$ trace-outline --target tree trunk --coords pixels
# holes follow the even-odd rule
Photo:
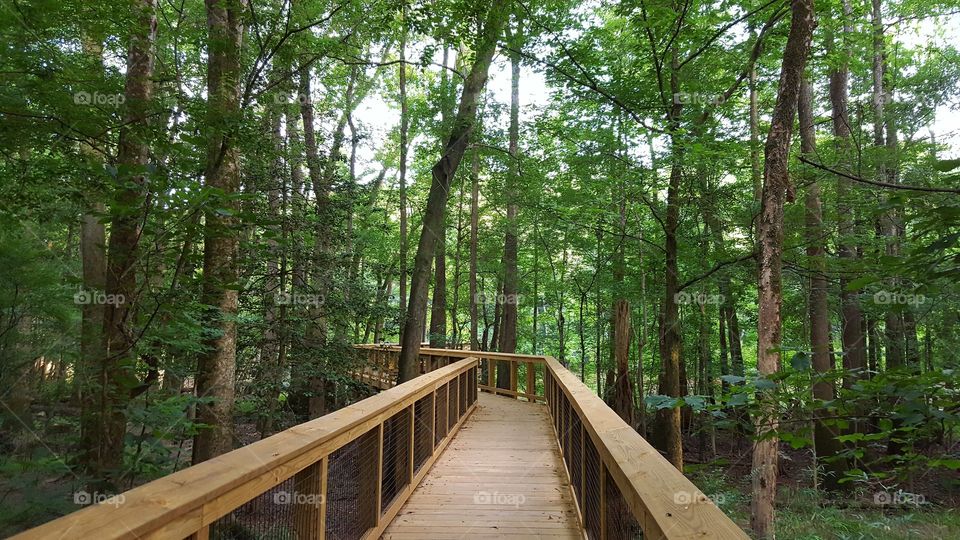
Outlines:
[[[400,226],[400,249],[399,304],[401,329],[406,328],[407,312],[407,300],[408,242],[408,228],[406,178],[407,171],[408,149],[409,114],[406,90],[406,73],[407,69],[405,55],[407,34],[406,5],[404,1],[402,18],[404,27],[401,34],[399,74],[399,83],[401,114],[400,127],[399,200]]]
[[[838,243],[838,254],[845,263],[840,274],[840,291],[842,323],[843,365],[848,372],[844,379],[844,386],[849,388],[861,375],[865,364],[865,353],[862,330],[862,313],[856,291],[849,291],[847,287],[850,281],[851,265],[857,258],[857,251],[850,238],[857,233],[851,205],[851,195],[852,181],[840,176],[837,189],[839,238]],[[847,99],[849,72],[848,62],[845,60],[830,72],[829,81],[829,89],[833,113],[833,128],[841,161],[849,166],[851,161],[850,148],[850,127],[847,109]],[[845,0],[843,6],[844,28],[844,40],[853,32],[849,22],[851,11],[849,2]],[[849,56],[849,49],[841,51],[841,57],[845,58]]]
[[[435,259],[434,286],[430,318],[429,339],[430,346],[436,348],[445,348],[446,344],[446,258],[445,254],[446,234],[445,216],[443,216],[437,234],[437,245]],[[444,200],[444,214],[446,214],[445,208],[446,202]]]
[[[788,174],[789,152],[801,81],[809,52],[814,23],[813,0],[793,0],[791,26],[784,52],[776,103],[771,118],[771,124],[764,150],[764,178],[758,229],[759,248],[758,305],[758,372],[761,377],[772,375],[779,370],[782,329],[781,309],[782,305],[781,279],[782,271],[784,202],[793,197]],[[778,437],[767,437],[754,443],[752,474],[751,526],[758,538],[774,538],[774,501],[776,492],[778,459]],[[756,436],[762,436],[779,426],[776,400],[763,391],[758,397],[764,410],[756,416]]]
[[[471,209],[469,269],[470,321],[470,350],[476,351],[481,349],[479,337],[478,290],[477,283],[478,261],[478,236],[479,214],[479,171],[480,165],[478,149],[474,148],[472,159],[471,180]]]
[[[150,127],[148,121],[153,86],[154,46],[157,29],[155,0],[140,0],[135,6],[136,30],[131,34],[128,52],[125,88],[125,104],[124,123],[120,130],[116,188],[111,206],[112,217],[107,257],[106,298],[116,300],[105,304],[103,324],[104,356],[99,375],[100,404],[98,409],[99,475],[113,476],[119,473],[122,462],[126,421],[124,411],[131,391],[136,385],[135,331],[133,327],[137,289],[136,263],[146,196],[144,189],[149,152]]]
[[[519,27],[516,32],[509,32],[511,73],[511,98],[509,128],[509,145],[508,149],[510,162],[506,179],[505,193],[507,202],[507,217],[504,247],[503,327],[499,349],[501,352],[516,353],[518,308],[518,270],[517,266],[518,246],[517,216],[518,212],[517,197],[517,185],[520,180],[519,155],[519,101],[520,59],[519,50],[521,39]]]
[[[421,319],[426,313],[427,292],[431,263],[435,254],[438,239],[437,232],[442,225],[446,198],[452,180],[469,142],[475,120],[478,98],[486,82],[488,70],[508,13],[505,4],[497,0],[491,4],[483,28],[483,36],[477,48],[474,63],[464,83],[458,112],[443,157],[432,167],[432,180],[411,279],[408,315],[405,319],[399,363],[400,372],[398,382],[404,382],[417,376],[417,367],[422,334]]]
[[[631,334],[630,307],[629,302],[621,298],[616,301],[614,308],[614,348],[616,367],[616,375],[614,391],[614,411],[630,426],[634,426],[633,393],[633,387],[629,371],[629,350]]]
[[[805,198],[805,239],[807,243],[806,253],[810,269],[809,318],[813,371],[823,377],[834,368],[830,350],[830,334],[825,235],[819,186],[815,176],[811,175],[807,180],[808,186]],[[833,491],[840,488],[839,480],[846,469],[846,463],[837,456],[841,449],[836,437],[840,435],[834,427],[820,420],[814,420],[814,441],[818,465],[824,468],[823,484],[826,489]],[[798,114],[802,155],[813,156],[816,152],[815,121],[812,104],[812,90],[808,81],[803,79],[799,93]],[[832,380],[820,380],[813,383],[812,393],[815,399],[825,402],[835,399],[836,390]],[[820,408],[816,416],[826,416],[826,409]]]
[[[193,462],[197,463],[233,450],[233,408],[235,388],[236,348],[236,315],[238,306],[237,275],[238,239],[236,215],[239,211],[239,204],[233,196],[240,187],[239,151],[234,142],[234,130],[240,114],[240,62],[243,32],[244,4],[241,0],[206,0],[208,23],[208,101],[207,126],[209,133],[205,172],[207,187],[219,190],[226,198],[217,206],[230,210],[226,212],[211,211],[205,216],[203,290],[204,304],[208,306],[208,324],[216,329],[219,335],[208,340],[206,351],[200,355],[196,384],[198,397],[213,398],[212,402],[197,404],[197,422],[211,426],[196,435],[193,450]]]

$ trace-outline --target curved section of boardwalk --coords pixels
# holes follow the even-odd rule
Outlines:
[[[537,538],[582,538],[569,486],[546,407],[542,405],[481,393],[476,409],[383,534],[386,539]]]

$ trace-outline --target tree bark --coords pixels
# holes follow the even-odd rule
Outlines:
[[[104,305],[103,348],[104,356],[98,376],[99,380],[100,402],[98,409],[99,476],[117,475],[122,464],[126,420],[124,412],[131,390],[137,385],[134,331],[133,327],[137,289],[136,263],[147,194],[144,189],[149,152],[150,129],[148,119],[153,86],[154,51],[157,29],[155,0],[139,0],[134,6],[135,29],[130,38],[126,73],[124,126],[120,129],[116,189],[111,206],[112,217],[107,257],[106,296],[115,300]]]
[[[518,248],[517,216],[518,212],[517,195],[517,186],[520,179],[519,154],[519,95],[520,73],[520,43],[522,39],[519,28],[514,32],[509,32],[511,73],[511,98],[509,128],[509,145],[508,149],[510,162],[506,179],[505,193],[507,202],[507,217],[504,247],[503,327],[499,349],[501,352],[516,353],[517,337],[518,303],[518,268],[517,264]]]
[[[808,314],[810,330],[810,343],[813,371],[822,378],[814,382],[812,392],[815,399],[826,402],[835,399],[836,388],[831,379],[826,379],[828,373],[834,369],[830,348],[830,333],[828,291],[825,239],[820,191],[816,176],[810,175],[806,180],[808,184],[805,200],[805,239],[807,243],[806,253],[810,270]],[[818,465],[824,467],[823,486],[833,492],[841,487],[839,481],[846,469],[846,463],[837,456],[841,449],[836,437],[840,435],[834,427],[821,420],[814,420],[814,441]],[[816,152],[815,121],[813,110],[812,88],[805,77],[801,84],[798,101],[798,115],[802,155],[813,156]],[[819,416],[826,416],[826,410],[821,408]]]
[[[473,149],[471,176],[471,202],[469,272],[470,318],[470,350],[477,351],[481,349],[479,337],[478,290],[477,283],[478,261],[478,237],[479,215],[479,171],[480,165],[478,148]]]
[[[210,426],[196,435],[193,450],[193,462],[197,463],[233,450],[233,422],[232,413],[235,389],[236,351],[236,315],[238,307],[237,276],[238,236],[237,232],[239,204],[232,196],[239,190],[240,176],[239,150],[235,145],[235,127],[240,111],[240,62],[243,32],[244,0],[206,0],[208,35],[207,127],[209,131],[205,173],[207,186],[221,192],[225,198],[218,206],[229,211],[210,211],[206,216],[204,237],[203,300],[208,309],[208,325],[217,329],[218,335],[208,340],[206,351],[199,356],[197,378],[197,396],[213,400],[197,405],[197,421]]]
[[[843,364],[848,373],[844,378],[844,386],[849,388],[862,374],[865,363],[865,352],[862,328],[862,312],[856,291],[849,291],[847,287],[850,281],[851,271],[849,267],[857,260],[857,251],[851,239],[858,232],[852,215],[851,196],[852,181],[841,176],[838,180],[837,194],[838,204],[838,227],[839,231],[838,248],[839,256],[845,263],[840,274],[840,292],[842,324]],[[850,126],[847,108],[847,99],[849,72],[848,62],[845,60],[829,74],[829,90],[832,104],[833,128],[841,161],[850,164]],[[844,35],[849,36],[852,31],[849,21],[852,11],[848,0],[843,3]],[[841,55],[844,59],[849,56],[849,49],[844,49]]]
[[[634,426],[633,393],[633,387],[629,371],[629,351],[631,335],[630,306],[628,301],[622,298],[616,301],[614,308],[615,312],[614,321],[614,347],[616,367],[616,374],[614,396],[614,411],[630,426]]]
[[[784,52],[776,103],[771,118],[771,124],[764,150],[764,178],[758,227],[759,250],[758,303],[758,372],[761,377],[772,375],[779,370],[782,329],[781,309],[782,305],[781,278],[782,272],[784,203],[793,196],[788,174],[789,152],[801,81],[809,52],[814,23],[813,0],[793,0],[791,26]],[[765,437],[754,444],[751,476],[752,480],[751,525],[758,538],[774,538],[774,501],[776,492],[778,459],[778,437]],[[763,411],[756,416],[756,435],[762,437],[778,427],[779,422],[776,399],[765,393],[758,395]]]
[[[468,144],[476,118],[478,98],[486,82],[488,70],[508,13],[506,4],[498,0],[490,5],[483,28],[483,35],[477,48],[474,63],[465,81],[457,115],[443,155],[432,169],[432,180],[411,279],[410,298],[402,336],[402,345],[399,360],[399,382],[404,382],[417,376],[417,361],[421,345],[420,338],[423,332],[420,320],[426,312],[427,292],[431,263],[435,254],[438,239],[437,232],[442,225],[446,198],[450,185]]]

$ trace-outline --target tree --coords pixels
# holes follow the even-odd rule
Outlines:
[[[793,0],[790,31],[784,51],[776,102],[764,150],[764,170],[760,217],[758,225],[759,252],[758,301],[759,306],[758,327],[758,371],[761,376],[771,376],[780,369],[780,350],[782,334],[782,274],[784,203],[793,198],[788,169],[790,144],[804,70],[808,55],[814,26],[814,6],[812,0]],[[761,538],[774,538],[774,503],[777,482],[778,438],[770,433],[778,428],[778,420],[770,398],[761,394],[759,398],[768,402],[768,413],[755,418],[757,434],[760,438],[754,445],[751,476],[752,480],[751,525],[756,535]]]
[[[197,371],[197,394],[210,400],[197,405],[197,419],[209,427],[199,432],[195,439],[192,459],[196,463],[233,450],[233,409],[235,394],[236,352],[236,315],[238,308],[237,274],[238,254],[237,213],[240,207],[236,198],[240,182],[240,155],[234,141],[237,117],[240,113],[240,62],[243,33],[243,0],[206,0],[208,23],[208,86],[207,123],[208,137],[205,170],[206,185],[216,196],[217,204],[206,212],[204,233],[203,298],[208,310],[209,324],[218,332],[207,340],[208,349],[200,356]]]
[[[432,180],[412,274],[407,315],[402,332],[398,382],[404,382],[417,376],[417,361],[423,329],[421,321],[425,314],[430,266],[435,254],[439,229],[443,223],[446,199],[452,180],[466,149],[473,131],[478,99],[486,82],[489,66],[508,13],[503,2],[497,1],[490,5],[483,26],[482,34],[476,49],[474,62],[465,80],[458,110],[443,155],[431,170]]]

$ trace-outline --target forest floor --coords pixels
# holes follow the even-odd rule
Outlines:
[[[776,513],[777,538],[783,540],[815,540],[852,539],[865,540],[960,539],[960,475],[956,471],[946,474],[942,471],[919,473],[911,481],[912,487],[901,486],[904,492],[914,493],[922,504],[903,504],[881,505],[877,501],[897,498],[897,486],[886,490],[879,486],[859,486],[842,495],[829,496],[813,487],[812,453],[809,449],[794,450],[781,448],[781,474],[779,480]],[[743,440],[738,443],[731,437],[718,435],[716,459],[710,459],[709,452],[699,457],[697,439],[692,437],[685,441],[688,459],[702,461],[686,466],[687,476],[712,500],[744,530],[750,530],[750,461],[749,441]]]

